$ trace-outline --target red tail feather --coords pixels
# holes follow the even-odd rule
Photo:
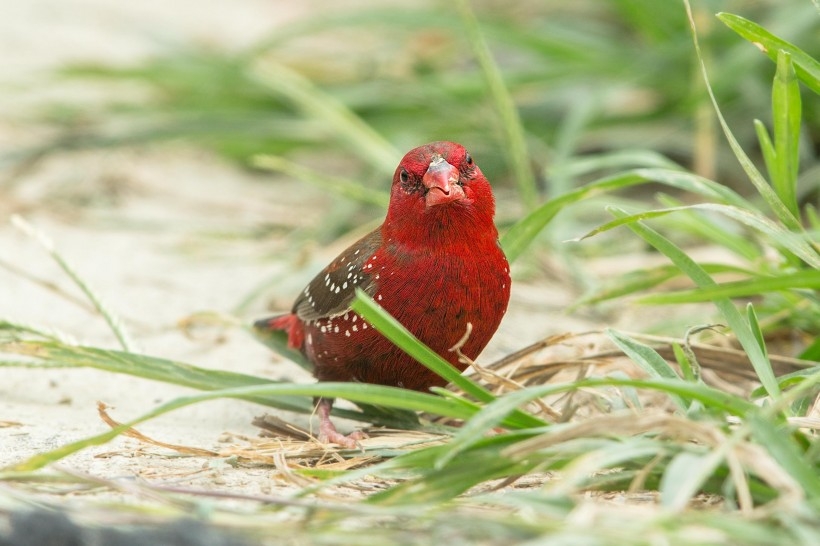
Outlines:
[[[280,315],[258,321],[254,324],[257,328],[278,331],[285,331],[288,335],[288,346],[299,351],[302,347],[304,342],[304,325],[295,314],[287,314],[285,315]]]

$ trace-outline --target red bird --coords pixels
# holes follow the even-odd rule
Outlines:
[[[509,265],[498,241],[498,233],[493,221],[495,206],[490,184],[462,145],[450,142],[435,142],[408,151],[394,173],[388,212],[383,224],[344,251],[310,282],[294,303],[291,313],[257,321],[254,325],[259,330],[281,330],[287,332],[289,345],[301,351],[315,366],[315,375],[319,381],[357,381],[425,391],[434,386],[443,386],[446,382],[395,346],[349,308],[358,287],[362,289],[425,344],[462,371],[466,367],[450,349],[464,336],[469,322],[474,329],[460,351],[472,360],[481,352],[495,332],[507,308],[510,291]],[[317,409],[320,420],[320,440],[352,448],[360,435],[344,436],[337,431],[329,417],[333,399],[318,399]]]

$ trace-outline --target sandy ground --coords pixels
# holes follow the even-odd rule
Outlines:
[[[17,177],[5,172],[0,191],[0,318],[58,330],[85,344],[116,348],[116,340],[102,318],[89,310],[82,294],[36,241],[11,226],[11,215],[21,215],[42,233],[127,326],[140,352],[202,366],[299,381],[312,379],[291,362],[274,363],[270,352],[239,329],[197,331],[192,337],[176,326],[181,320],[200,311],[231,313],[252,290],[274,278],[280,281],[239,318],[245,321],[264,313],[265,301],[272,298],[284,308],[310,276],[339,250],[344,242],[325,249],[316,245],[300,250],[303,268],[294,268],[294,251],[279,239],[252,235],[271,223],[285,230],[317,226],[334,203],[319,191],[291,181],[247,173],[206,153],[179,143],[170,146],[122,149],[53,155]],[[4,0],[0,25],[0,143],[5,151],[36,143],[49,131],[26,123],[24,111],[39,101],[84,94],[75,85],[62,88],[46,79],[49,70],[68,60],[131,61],[160,51],[169,44],[197,41],[230,48],[247,44],[313,7],[308,3],[249,0],[209,2],[207,11],[194,1],[115,4],[101,0]],[[190,390],[90,369],[43,370],[0,368],[0,462],[0,467],[107,429],[97,415],[96,401],[107,403],[115,419],[127,420]],[[269,468],[235,468],[199,458],[169,458],[167,450],[143,447],[134,440],[121,438],[103,446],[86,450],[61,461],[61,468],[107,478],[139,476],[156,482],[226,488],[251,493],[270,491]],[[257,432],[250,420],[264,409],[241,401],[229,400],[196,405],[145,424],[139,429],[160,441],[216,449],[226,432],[254,436]],[[558,315],[572,298],[558,287],[516,285],[510,311],[484,362],[554,332],[587,330],[593,325]]]
[[[86,344],[116,348],[115,338],[100,317],[63,296],[84,297],[37,242],[13,228],[8,219],[17,213],[38,228],[129,328],[139,351],[204,366],[307,381],[309,377],[291,363],[273,367],[270,352],[240,331],[206,332],[192,338],[176,327],[178,321],[202,309],[229,312],[255,287],[286,265],[275,258],[277,244],[253,239],[246,234],[261,224],[272,222],[295,226],[321,221],[310,200],[329,205],[314,191],[281,180],[276,187],[183,144],[162,149],[116,150],[52,156],[18,178],[3,177],[0,193],[0,262],[60,288],[49,290],[5,266],[0,269],[0,314],[5,319],[59,330]],[[0,24],[0,144],[6,152],[36,142],[48,131],[28,124],[19,112],[39,102],[67,95],[83,97],[84,89],[54,87],[47,72],[65,61],[127,62],[160,52],[169,45],[196,42],[235,48],[248,44],[311,8],[311,4],[254,0],[209,2],[206,10],[197,2],[145,2],[117,5],[101,0],[11,2],[4,0]],[[10,425],[0,430],[0,467],[101,431],[107,428],[96,415],[96,400],[112,405],[115,418],[128,419],[190,390],[93,370],[38,370],[5,368],[0,370],[0,420]],[[144,431],[170,442],[209,447],[227,430],[256,434],[249,421],[261,408],[238,402],[222,401],[192,407],[146,425]],[[107,477],[156,473],[158,461],[130,456],[136,441],[121,439],[95,450],[89,450],[63,461],[66,468]],[[201,467],[203,460],[181,459],[168,472],[181,475]],[[95,458],[97,453],[123,450],[122,456]]]

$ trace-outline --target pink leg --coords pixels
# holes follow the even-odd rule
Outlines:
[[[346,436],[338,432],[330,418],[330,412],[332,408],[333,400],[325,398],[320,398],[317,404],[317,412],[320,420],[319,433],[319,442],[326,443],[336,444],[349,449],[357,447],[358,441],[368,436],[360,431],[356,431]]]

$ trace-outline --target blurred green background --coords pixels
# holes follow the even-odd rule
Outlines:
[[[539,205],[600,178],[634,168],[647,167],[689,171],[763,203],[724,137],[707,93],[683,3],[674,1],[632,0],[526,1],[516,2],[359,2],[336,6],[321,2],[269,4],[268,9],[281,10],[282,20],[261,23],[270,28],[241,43],[219,40],[217,28],[211,38],[172,39],[157,32],[152,53],[117,61],[70,59],[37,80],[34,96],[45,87],[82,89],[80,96],[46,96],[13,113],[15,121],[39,127],[39,137],[6,146],[0,158],[8,173],[0,191],[45,157],[91,148],[190,145],[205,147],[276,185],[272,170],[346,197],[317,205],[329,210],[324,225],[292,235],[301,241],[318,240],[322,245],[382,216],[391,173],[403,152],[424,142],[443,139],[465,143],[496,189],[502,234]],[[817,5],[807,0],[697,1],[691,6],[705,64],[719,107],[739,144],[761,171],[766,167],[753,120],[772,126],[772,85],[776,64],[716,18],[717,11],[736,13],[810,53],[820,51],[820,19]],[[611,218],[604,206],[615,204],[633,212],[657,206],[658,191],[665,206],[699,203],[704,196],[656,184],[642,184],[600,197],[589,196],[565,210],[539,236],[540,245],[562,260],[579,293],[597,290],[601,284],[578,258],[612,256],[646,248],[643,242],[620,231],[609,232],[578,245],[560,244]],[[784,272],[768,259],[764,246],[738,249],[747,232],[720,217],[705,228],[698,215],[682,215],[658,220],[677,243],[692,245],[717,242],[749,263],[755,272],[770,276]],[[817,156],[820,133],[820,107],[814,93],[801,84],[800,166],[795,185],[798,203],[815,211],[820,184]],[[816,331],[815,299],[796,321]],[[654,287],[669,275],[622,289],[621,294]],[[519,269],[519,278],[540,274],[541,265]],[[724,229],[734,240],[735,249],[719,239]],[[791,304],[778,300],[773,307],[774,316]],[[267,229],[282,231],[273,218]],[[150,38],[157,29],[142,29]]]
[[[201,42],[168,45],[163,55],[126,65],[72,62],[54,77],[80,79],[87,85],[111,86],[114,92],[93,104],[55,100],[41,106],[40,117],[60,128],[59,136],[38,149],[6,150],[7,160],[49,150],[184,138],[212,148],[247,166],[255,154],[308,154],[315,168],[332,168],[362,183],[385,187],[385,173],[392,171],[396,155],[423,142],[446,139],[467,143],[494,184],[511,185],[511,166],[504,153],[506,134],[455,2],[419,2],[406,6],[396,2],[364,2],[318,10],[272,30],[267,37],[239,50]],[[696,62],[683,4],[648,0],[582,0],[574,2],[473,2],[481,29],[520,115],[541,198],[559,194],[585,179],[577,174],[579,159],[607,153],[640,150],[662,155],[702,175],[742,189],[747,182],[716,128]],[[756,1],[697,1],[693,8],[714,91],[735,135],[753,157],[759,158],[751,117],[767,117],[774,66],[713,16],[718,10],[738,13],[808,51],[820,51],[820,31],[816,6],[805,0],[764,0]],[[370,141],[350,137],[348,125],[337,123],[315,105],[326,98],[356,114],[375,133]],[[814,159],[818,136],[818,101],[806,100],[804,104],[806,139],[805,159]],[[117,93],[123,81],[141,87],[142,93]]]

